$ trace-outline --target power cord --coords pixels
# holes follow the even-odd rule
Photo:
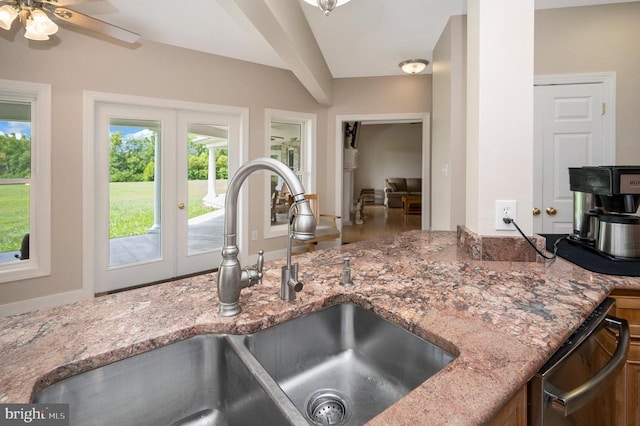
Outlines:
[[[504,217],[503,222],[507,224],[513,224],[517,230],[528,243],[533,247],[537,254],[543,258],[547,261],[551,261],[557,257],[558,245],[561,240],[568,239],[568,236],[559,239],[555,241],[553,248],[554,248],[553,255],[549,256],[546,255],[538,249],[535,245],[523,232],[514,220],[508,217]]]

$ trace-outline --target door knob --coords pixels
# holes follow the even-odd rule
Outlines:
[[[547,208],[546,209],[546,213],[551,216],[556,215],[557,211],[554,207],[549,207]]]
[[[185,204],[183,203],[179,203],[178,206],[179,209],[183,209],[185,208]]]
[[[534,216],[538,216],[541,212],[540,208],[534,207],[532,211],[532,213]]]

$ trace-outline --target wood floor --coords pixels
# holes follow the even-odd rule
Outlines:
[[[374,239],[388,235],[421,228],[421,215],[415,214],[405,215],[402,208],[387,208],[382,205],[368,205],[364,207],[364,223],[361,225],[344,225],[342,229],[342,240],[343,244],[351,243],[359,241]]]

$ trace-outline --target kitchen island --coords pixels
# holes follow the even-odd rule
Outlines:
[[[208,274],[114,294],[68,305],[0,319],[0,403],[22,403],[30,401],[33,393],[60,379],[196,335],[206,333],[244,334],[254,332],[340,302],[353,302],[367,308],[456,355],[456,359],[439,372],[371,421],[372,425],[452,424],[461,425],[486,424],[527,382],[532,375],[588,315],[614,288],[640,289],[640,278],[607,276],[589,272],[561,259],[548,263],[471,261],[456,245],[456,232],[411,231],[382,239],[352,244],[294,257],[300,266],[300,277],[305,285],[294,302],[282,302],[279,297],[281,260],[266,263],[263,284],[241,291],[242,313],[236,317],[222,318],[217,316],[216,274]],[[354,287],[346,288],[340,285],[342,258],[350,256]]]

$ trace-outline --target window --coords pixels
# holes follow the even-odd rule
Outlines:
[[[51,89],[49,85],[5,80],[0,80],[0,282],[5,282],[48,275],[50,271],[50,191]]]
[[[315,192],[315,140],[316,118],[315,114],[310,114],[286,111],[272,110],[266,110],[267,156],[283,162],[290,168],[302,183],[307,193]],[[269,203],[267,210],[264,234],[266,238],[286,235],[289,200],[288,188],[281,177],[271,173],[268,183],[267,191]]]

